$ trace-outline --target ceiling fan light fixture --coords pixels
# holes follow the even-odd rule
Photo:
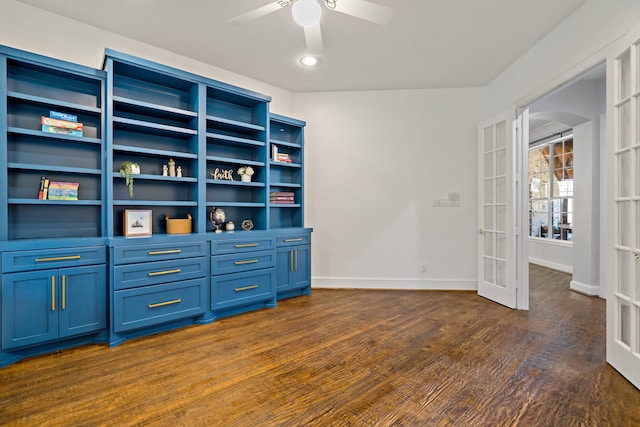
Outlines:
[[[312,67],[318,64],[318,60],[315,56],[305,55],[300,58],[300,63],[305,66],[308,67]]]
[[[316,0],[296,0],[292,7],[292,15],[295,22],[301,26],[309,26],[318,22],[321,15],[321,7]]]

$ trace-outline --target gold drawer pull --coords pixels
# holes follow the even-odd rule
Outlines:
[[[150,272],[149,271],[148,276],[154,276],[170,274],[179,273],[181,272],[181,269],[174,269],[172,270],[160,271],[154,272]]]
[[[66,275],[62,275],[62,310],[65,310],[66,308]]]
[[[235,248],[255,247],[258,246],[258,243],[250,243],[246,244],[234,244]]]
[[[35,262],[47,262],[53,261],[74,260],[79,259],[82,257],[79,255],[74,255],[72,256],[53,257],[45,258],[37,258],[36,257]]]
[[[150,251],[149,250],[148,255],[159,255],[170,254],[181,253],[182,250],[180,249],[175,249],[171,250],[154,251]]]
[[[55,311],[55,276],[52,276],[51,279],[51,311]]]
[[[247,286],[233,289],[237,292],[253,289],[259,288],[258,287],[258,285],[249,285],[251,286]]]
[[[287,243],[290,242],[294,242],[301,241],[304,239],[302,238],[294,238],[292,239],[286,239],[283,241]]]
[[[148,304],[148,308],[155,308],[170,305],[176,304],[181,302],[183,300],[179,299],[176,299],[172,300],[159,303],[152,304]]]
[[[251,259],[253,260],[237,261],[233,263],[236,265],[242,265],[256,263],[259,261],[256,259]]]

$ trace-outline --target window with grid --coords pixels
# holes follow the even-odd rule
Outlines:
[[[573,193],[573,132],[566,132],[550,139],[531,144],[529,150],[529,235],[533,237],[567,241],[572,241]]]

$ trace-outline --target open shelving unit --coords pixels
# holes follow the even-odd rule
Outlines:
[[[153,210],[152,225],[154,232],[162,233],[165,226],[165,216],[182,219],[190,213],[194,219],[194,231],[198,232],[198,186],[200,171],[198,159],[199,151],[199,128],[198,113],[199,85],[195,80],[181,77],[140,61],[133,61],[130,57],[107,52],[105,67],[108,71],[108,98],[111,102],[107,117],[108,129],[108,139],[111,143],[108,164],[111,175],[108,187],[110,210],[108,232],[110,236],[123,236],[123,217],[125,209],[149,209]],[[125,160],[137,163],[140,167],[140,174],[134,176],[133,198],[129,195],[129,190],[119,172],[120,166]],[[163,168],[171,159],[182,169],[182,177],[172,176],[163,176]]]
[[[303,203],[304,199],[304,176],[303,172],[304,156],[304,130],[305,122],[276,114],[270,114],[270,156],[269,167],[270,171],[269,188],[270,202],[269,207],[270,229],[303,227],[304,221]],[[283,194],[281,193],[293,194],[293,203],[277,203],[271,199],[271,195]],[[274,157],[276,150],[279,155],[285,153],[289,161],[280,161]]]
[[[2,205],[0,216],[0,240],[13,240],[76,237],[101,237],[104,233],[104,188],[102,179],[104,144],[103,116],[104,108],[104,72],[6,48],[0,67],[2,71],[1,93],[6,102],[6,122],[2,123],[2,151],[0,158],[7,166],[2,168],[3,177],[0,192],[0,199],[6,200]],[[51,111],[75,115],[84,127],[83,136],[48,133],[41,130],[41,117],[49,117]],[[45,177],[51,181],[79,182],[78,201],[37,200],[41,177]]]
[[[207,86],[206,91],[206,165],[207,169],[206,190],[206,207],[207,211],[217,207],[225,210],[227,220],[239,223],[245,219],[252,219],[256,230],[267,230],[266,207],[266,199],[267,157],[266,153],[268,116],[268,97],[245,93],[241,94],[215,87]],[[251,166],[254,171],[251,182],[242,182],[237,172],[241,166]],[[207,231],[212,231],[211,225]]]

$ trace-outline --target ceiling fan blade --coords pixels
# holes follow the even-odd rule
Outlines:
[[[308,53],[313,54],[318,54],[322,53],[323,49],[323,44],[320,23],[316,22],[315,24],[309,26],[305,26],[304,29],[306,44]]]
[[[334,10],[374,23],[381,25],[387,25],[393,14],[393,9],[389,7],[377,4],[364,0],[338,0]]]
[[[243,24],[262,17],[265,16],[282,8],[278,2],[273,2],[238,16],[229,20],[228,23],[239,24]]]

